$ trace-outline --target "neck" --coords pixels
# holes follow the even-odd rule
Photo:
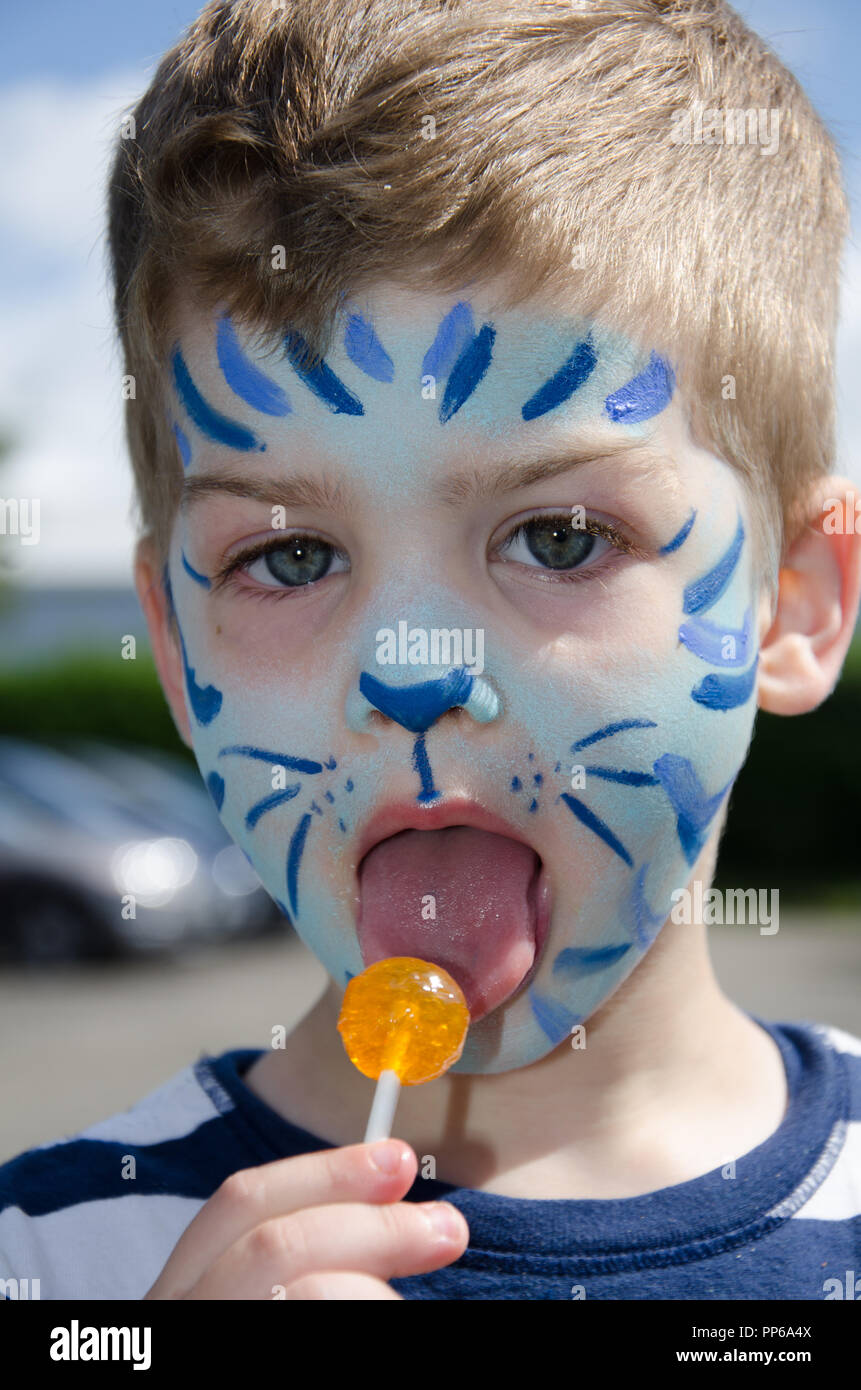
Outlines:
[[[782,1059],[771,1038],[725,997],[715,980],[703,926],[667,923],[644,960],[585,1026],[585,1047],[574,1049],[567,1041],[534,1065],[495,1075],[447,1075],[425,1086],[402,1088],[393,1133],[411,1144],[420,1159],[435,1160],[427,1175],[455,1184],[521,1197],[626,1197],[687,1181],[739,1157],[774,1133],[786,1109],[786,1083]],[[375,1083],[361,1076],[348,1060],[336,1028],[341,994],[332,982],[288,1039],[286,1050],[265,1054],[246,1077],[251,1089],[287,1119],[337,1146],[362,1141]]]

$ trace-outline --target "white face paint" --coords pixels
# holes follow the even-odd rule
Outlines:
[[[656,355],[544,305],[498,312],[481,292],[464,299],[391,290],[348,303],[322,370],[304,374],[295,346],[267,353],[224,322],[185,316],[172,360],[175,422],[189,492],[170,541],[169,575],[186,657],[187,700],[196,756],[225,824],[308,945],[339,984],[384,955],[417,955],[449,968],[467,992],[475,1016],[457,1072],[498,1072],[537,1061],[602,1004],[644,956],[670,911],[672,890],[684,885],[746,753],[753,724],[757,631],[749,515],[740,482],[728,466],[690,442],[668,367]],[[407,826],[427,830],[369,853],[360,894],[358,864],[369,843]],[[567,466],[543,477],[504,469],[552,460]],[[479,824],[486,833],[433,830],[451,807],[450,824]],[[468,655],[446,648],[442,630],[459,632]],[[531,852],[487,833],[500,831],[532,848]]]

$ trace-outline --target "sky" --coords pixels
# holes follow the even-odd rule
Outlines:
[[[147,86],[159,57],[202,8],[195,0],[42,0],[35,6],[0,0],[0,415],[0,434],[12,445],[0,475],[0,497],[41,498],[40,543],[16,546],[13,561],[18,582],[35,585],[129,583],[135,531],[130,470],[122,430],[121,365],[113,334],[105,255],[104,190],[109,153],[123,115]],[[842,319],[838,346],[839,470],[861,483],[861,247],[861,119],[857,59],[861,43],[861,9],[855,0],[748,0],[735,6],[796,74],[839,145],[855,224],[845,262]]]

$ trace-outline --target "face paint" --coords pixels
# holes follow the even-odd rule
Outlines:
[[[288,326],[278,353],[243,340],[230,320],[187,319],[172,357],[177,433],[186,431],[192,502],[174,529],[169,562],[195,753],[220,817],[306,943],[340,985],[365,968],[357,934],[359,849],[369,821],[391,803],[431,816],[467,798],[506,823],[541,859],[542,871],[531,907],[534,957],[502,1000],[474,1022],[456,1072],[499,1072],[537,1061],[604,1002],[647,952],[670,911],[672,890],[684,885],[746,754],[754,716],[754,582],[744,495],[731,469],[689,442],[667,362],[596,325],[530,310],[491,314],[474,301],[394,296],[385,306],[346,306],[334,349],[312,369],[303,341]],[[639,543],[584,567],[599,577],[542,581],[550,571],[488,551],[489,534],[513,529],[516,517],[570,515],[572,502],[626,524]],[[351,567],[300,588],[234,587],[216,575],[227,552],[285,538],[313,534],[349,554]],[[483,632],[483,667],[377,664],[378,633],[408,627]],[[595,457],[553,480],[525,481],[512,496],[473,497],[473,483],[506,461],[557,458],[576,444]],[[297,493],[283,537],[271,529],[269,504],[299,471],[343,493],[340,510]],[[448,927],[426,927],[436,960]],[[254,473],[258,497],[239,501],[235,494]],[[477,957],[489,963],[480,922],[474,926]],[[470,925],[451,920],[452,935],[469,935]]]

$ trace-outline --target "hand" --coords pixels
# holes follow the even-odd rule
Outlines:
[[[466,1220],[449,1202],[412,1203],[400,1200],[412,1185],[417,1171],[417,1155],[404,1141],[392,1139],[298,1156],[238,1171],[227,1178],[189,1224],[145,1300],[249,1300],[283,1298],[294,1300],[396,1300],[401,1298],[386,1280],[436,1270],[459,1258],[469,1241]],[[389,1155],[391,1172],[377,1165]]]

